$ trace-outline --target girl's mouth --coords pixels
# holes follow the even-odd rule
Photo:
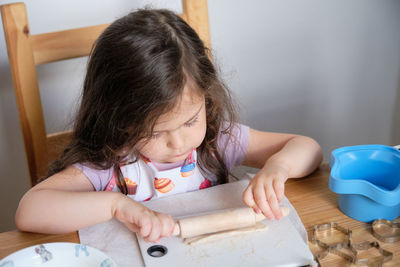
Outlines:
[[[185,153],[178,154],[173,156],[176,157],[181,157],[189,153],[187,152],[183,152]]]

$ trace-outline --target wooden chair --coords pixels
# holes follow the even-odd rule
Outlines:
[[[47,173],[49,162],[59,155],[71,138],[72,132],[61,132],[47,135],[45,125],[36,70],[36,66],[41,64],[89,55],[93,43],[109,24],[80,28],[40,34],[31,35],[26,10],[24,3],[14,3],[1,6],[1,11],[9,59],[13,80],[19,115],[23,136],[30,177],[31,185],[35,185],[38,179]],[[196,31],[209,48],[210,43],[207,0],[182,0],[182,8],[183,12],[180,16],[188,22]]]

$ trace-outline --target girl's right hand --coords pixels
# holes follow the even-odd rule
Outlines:
[[[175,226],[175,222],[170,215],[156,212],[149,209],[143,205],[133,200],[125,195],[121,195],[116,201],[113,206],[113,217],[124,223],[127,228],[141,236],[146,242],[159,242],[161,237],[170,237],[172,234]]]

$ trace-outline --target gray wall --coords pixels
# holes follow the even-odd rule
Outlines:
[[[400,0],[288,0],[248,1],[208,0],[212,45],[215,60],[228,84],[234,92],[242,107],[241,113],[242,121],[254,128],[263,130],[289,132],[311,136],[320,142],[324,151],[325,162],[329,159],[330,150],[340,146],[373,143],[392,145],[400,143]],[[15,229],[13,217],[19,200],[29,187],[28,174],[2,26],[0,32],[0,177],[2,185],[0,189],[0,231]],[[150,3],[156,7],[166,7],[181,12],[180,1],[74,0],[62,1],[37,0],[26,1],[32,34],[109,22],[135,8]],[[39,66],[38,72],[48,133],[68,128],[78,101],[86,62],[85,58]],[[15,1],[0,1],[1,5]]]

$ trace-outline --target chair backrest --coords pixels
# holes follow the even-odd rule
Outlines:
[[[28,164],[31,186],[35,185],[38,179],[47,173],[49,162],[61,153],[71,138],[72,132],[62,132],[47,135],[46,131],[36,70],[36,66],[41,64],[89,55],[93,43],[109,24],[66,30],[55,32],[31,35],[26,10],[25,3],[14,3],[1,6],[1,11],[14,87]],[[182,0],[182,8],[183,12],[180,16],[194,28],[208,48],[210,43],[207,0]]]

